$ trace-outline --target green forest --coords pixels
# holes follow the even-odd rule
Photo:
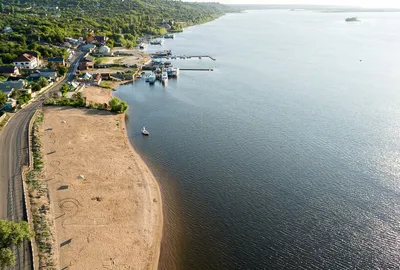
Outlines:
[[[171,27],[170,31],[179,31],[184,27],[209,21],[217,18],[228,12],[235,12],[234,8],[216,3],[194,3],[178,1],[158,0],[113,0],[109,1],[87,0],[67,0],[63,1],[37,0],[0,0],[0,64],[9,64],[18,56],[26,50],[38,51],[42,57],[65,56],[66,51],[58,47],[49,45],[61,45],[66,37],[75,38],[87,36],[91,29],[98,35],[105,35],[110,38],[107,45],[121,44],[128,47],[135,46],[137,39],[145,35],[160,35],[166,33],[165,23]],[[13,31],[3,31],[9,26]]]

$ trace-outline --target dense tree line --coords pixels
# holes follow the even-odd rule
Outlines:
[[[8,26],[12,28],[13,33],[1,33],[0,38],[0,55],[2,62],[9,63],[24,50],[35,50],[45,57],[50,57],[65,53],[59,49],[46,46],[46,44],[62,44],[66,36],[74,38],[89,36],[90,30],[94,30],[96,35],[105,35],[111,38],[108,45],[120,44],[130,47],[134,46],[139,37],[145,35],[159,35],[166,32],[163,23],[170,25],[172,31],[179,31],[183,27],[212,20],[232,10],[227,6],[216,3],[191,3],[178,1],[156,0],[113,0],[109,1],[87,0],[67,0],[63,1],[37,0],[22,0],[18,1],[0,0],[0,31]]]

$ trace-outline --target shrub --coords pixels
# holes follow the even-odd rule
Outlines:
[[[32,96],[31,98],[31,94],[25,93],[21,95],[17,98],[18,105],[19,104],[21,105],[27,103],[30,99],[31,101]]]
[[[61,101],[60,105],[64,106],[68,106],[71,105],[71,100],[69,98],[63,97],[61,100]]]
[[[38,84],[38,83],[35,82],[31,83],[31,90],[35,92],[40,91],[42,87]]]
[[[56,105],[57,103],[57,101],[53,98],[47,98],[44,103],[44,105]]]
[[[66,94],[69,90],[69,85],[65,83],[64,83],[61,88],[60,90],[63,96],[67,95]]]
[[[113,98],[109,103],[112,112],[120,113],[124,113],[128,108],[128,104],[124,101],[122,101],[118,98]]]
[[[48,81],[45,77],[40,77],[38,81],[38,83],[41,87],[42,88],[48,86],[49,82]]]
[[[66,74],[68,70],[68,68],[64,66],[60,66],[58,67],[57,68],[57,72],[59,76],[62,76]]]

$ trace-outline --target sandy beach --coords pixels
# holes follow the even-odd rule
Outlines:
[[[81,109],[66,107],[45,107],[44,112],[44,121],[41,128],[46,180],[49,187],[51,204],[55,217],[55,233],[59,248],[60,268],[77,269],[157,269],[162,235],[162,207],[160,190],[154,177],[140,156],[134,151],[127,138],[124,115],[117,115],[104,111]],[[94,102],[104,102],[111,97],[111,90],[96,87],[83,90],[85,96]]]

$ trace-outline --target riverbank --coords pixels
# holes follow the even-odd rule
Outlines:
[[[107,267],[129,268],[133,266],[137,269],[157,269],[159,257],[163,223],[161,194],[158,185],[151,172],[129,143],[126,131],[124,115],[116,115],[105,111],[52,107],[48,107],[44,109],[45,116],[41,131],[42,135],[45,166],[45,172],[56,220],[56,236],[59,248],[61,269],[67,266],[71,269],[95,269]],[[91,87],[83,89],[83,95],[87,97],[87,101],[101,103],[110,100],[112,90],[98,87]]]

